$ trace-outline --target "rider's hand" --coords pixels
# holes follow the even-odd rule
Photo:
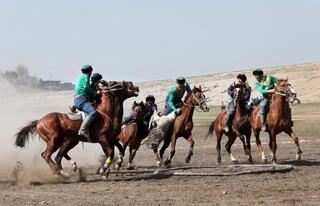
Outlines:
[[[179,108],[174,112],[178,115],[180,115],[182,112],[180,108]]]
[[[97,90],[97,94],[99,95],[102,94],[102,90]]]
[[[274,93],[276,91],[274,89],[270,89],[269,91],[268,89],[268,93]]]

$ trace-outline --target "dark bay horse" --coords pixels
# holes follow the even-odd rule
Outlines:
[[[233,120],[231,126],[232,128],[227,134],[224,130],[224,124],[227,113],[226,111],[221,112],[217,117],[211,124],[209,128],[208,135],[206,136],[212,135],[213,131],[215,131],[217,139],[216,147],[217,155],[217,164],[221,164],[221,140],[224,133],[228,137],[229,138],[225,146],[230,158],[233,163],[238,163],[238,160],[232,155],[231,148],[237,137],[239,137],[242,142],[244,150],[246,155],[248,155],[248,159],[249,163],[253,163],[251,152],[251,146],[250,142],[251,134],[251,127],[249,119],[249,112],[246,107],[243,98],[243,85],[236,85],[233,91],[233,97],[232,101],[235,101],[236,109]]]
[[[137,103],[134,100],[134,103],[132,107],[132,112],[133,118],[132,122],[131,122],[123,127],[122,128],[120,133],[118,136],[118,140],[120,140],[123,145],[123,151],[125,152],[127,146],[129,146],[129,152],[130,152],[128,164],[128,169],[132,169],[132,162],[135,155],[140,146],[142,140],[146,135],[144,130],[143,119],[144,118],[143,113],[145,106],[143,102]],[[120,154],[120,158],[118,160],[116,165],[116,169],[120,169],[125,154],[123,153],[124,154]]]
[[[292,129],[291,121],[292,121],[290,113],[289,100],[291,98],[292,92],[291,85],[289,84],[287,79],[279,79],[275,87],[275,92],[272,97],[272,102],[270,106],[269,112],[266,119],[268,133],[270,139],[269,143],[269,147],[272,153],[272,161],[275,165],[276,161],[276,151],[277,147],[276,140],[276,135],[282,132],[284,132],[290,136],[295,144],[297,148],[296,159],[301,160],[302,151],[300,147],[298,138],[295,134]],[[251,119],[250,119],[254,135],[256,139],[256,143],[260,151],[262,160],[266,162],[266,158],[262,147],[261,142],[259,137],[261,129],[261,124],[259,116],[259,107],[257,106],[254,110],[251,115]]]
[[[121,82],[110,82],[102,81],[100,89],[102,93],[101,96],[101,101],[97,103],[96,108],[100,115],[95,120],[89,129],[92,143],[99,143],[108,159],[103,164],[101,168],[99,169],[100,175],[109,174],[110,166],[114,156],[114,145],[120,145],[116,138],[120,132],[123,113],[123,102],[128,98],[138,96],[139,88],[135,86],[130,82],[125,81]],[[80,141],[87,142],[86,138],[78,135],[78,131],[80,127],[82,120],[71,120],[66,114],[58,113],[49,113],[39,120],[34,121],[30,124],[20,130],[16,135],[15,145],[22,148],[25,144],[29,137],[37,133],[47,144],[46,150],[40,154],[48,164],[53,174],[60,175],[62,170],[61,161],[63,157],[70,158],[67,154],[69,150],[76,146]],[[51,159],[51,155],[59,149],[55,162]]]
[[[181,114],[175,119],[167,136],[164,140],[163,145],[159,153],[160,159],[162,162],[164,152],[171,142],[171,148],[170,155],[168,159],[164,161],[164,165],[168,166],[171,162],[171,160],[175,153],[176,142],[178,137],[184,137],[188,142],[189,140],[190,146],[185,160],[186,164],[190,162],[191,157],[193,154],[194,141],[192,137],[193,122],[192,118],[194,113],[195,107],[199,107],[202,111],[207,112],[210,110],[206,103],[206,98],[202,90],[201,86],[198,87],[200,88],[194,87],[192,90],[185,98],[183,102],[183,106],[181,108]]]

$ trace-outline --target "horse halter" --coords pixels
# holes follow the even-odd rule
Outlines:
[[[286,97],[286,100],[289,101],[290,97],[291,99],[292,94],[296,94],[294,90],[292,89],[290,84],[288,82],[288,88],[285,88],[283,85],[282,87],[277,85],[275,87],[275,94],[276,94]]]
[[[200,100],[196,97],[194,93],[192,91],[192,104],[188,104],[183,101],[182,101],[184,105],[192,107],[194,107],[197,112],[204,111],[202,112],[206,112],[208,109],[207,104],[206,106],[207,99],[203,93],[202,91],[201,94],[202,100]],[[199,107],[202,110],[198,110]],[[205,104],[205,106],[202,105]],[[193,102],[195,101],[196,103]]]

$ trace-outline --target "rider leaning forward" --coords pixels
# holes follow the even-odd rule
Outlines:
[[[178,113],[180,113],[180,110],[176,109],[182,106],[182,100],[181,100],[185,93],[185,92],[190,93],[191,91],[189,84],[186,81],[184,77],[178,77],[176,80],[176,84],[172,85],[169,90],[165,101],[165,108],[163,114],[166,115],[174,111]]]

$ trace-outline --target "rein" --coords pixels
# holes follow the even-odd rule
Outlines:
[[[98,113],[102,116],[105,121],[109,121],[109,122],[113,128],[113,123],[111,119],[108,115],[105,114],[101,111],[97,109],[96,109]]]
[[[198,100],[192,92],[192,98],[193,96],[192,102],[195,100],[196,101],[198,105],[190,104],[185,103],[185,101],[182,101],[185,106],[194,107],[196,111],[200,113],[202,111],[197,109],[200,108],[202,103],[206,102],[207,99],[205,98],[203,93],[201,93],[201,94],[203,98],[203,100],[201,101]]]

